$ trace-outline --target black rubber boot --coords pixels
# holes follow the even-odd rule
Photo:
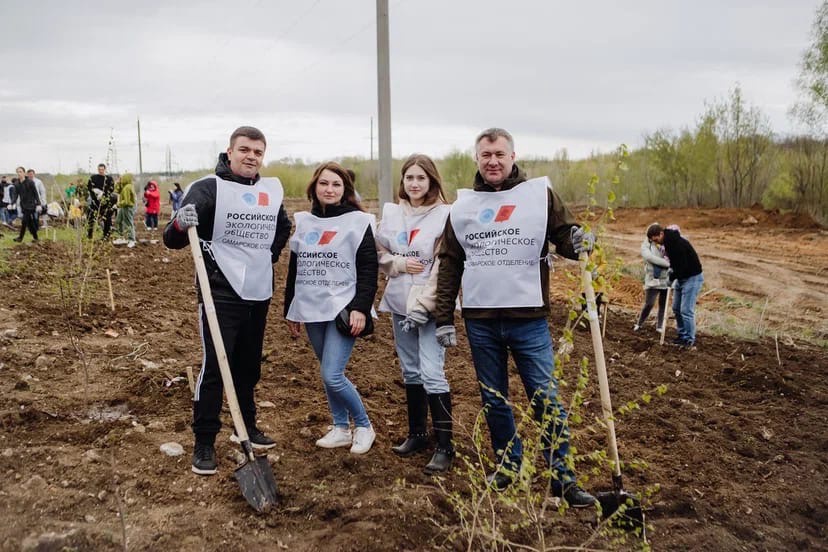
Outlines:
[[[455,454],[452,439],[452,414],[451,393],[428,394],[428,400],[431,410],[432,418],[438,445],[430,461],[424,468],[424,473],[428,475],[447,472],[451,467]]]
[[[427,429],[428,404],[425,391],[423,385],[419,384],[405,384],[406,392],[409,428],[409,434],[403,443],[397,446],[392,447],[392,452],[403,457],[408,457],[428,447],[429,443]]]

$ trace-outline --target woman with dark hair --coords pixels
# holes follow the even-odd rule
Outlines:
[[[665,320],[665,310],[667,291],[669,283],[668,272],[670,265],[669,261],[666,257],[663,246],[653,241],[653,238],[661,234],[663,228],[657,223],[653,223],[648,227],[645,238],[641,245],[640,251],[644,262],[644,281],[645,301],[633,330],[638,331],[644,324],[657,300],[658,304],[657,321],[657,331],[661,331]]]
[[[171,208],[171,218],[174,217],[177,210],[180,209],[184,193],[179,183],[175,181],[174,185],[174,189],[169,191],[169,197]]]
[[[144,194],[145,210],[145,224],[148,230],[155,231],[158,227],[158,217],[160,213],[160,194],[156,181],[150,180],[147,184]]]
[[[426,474],[442,473],[450,468],[454,455],[452,439],[451,396],[444,369],[444,348],[437,342],[435,321],[431,316],[436,300],[437,252],[450,207],[446,204],[439,173],[433,161],[428,156],[416,154],[409,157],[402,166],[398,195],[399,203],[384,204],[382,218],[376,235],[380,269],[387,277],[387,286],[378,310],[391,313],[397,354],[400,361],[405,387],[409,428],[406,440],[391,450],[399,456],[411,456],[429,446],[427,422],[430,407],[437,445],[434,454],[424,470]]]
[[[307,189],[307,196],[311,203],[311,211],[295,213],[296,230],[290,241],[291,254],[285,293],[285,317],[293,337],[299,337],[303,322],[316,356],[320,362],[320,371],[333,421],[328,433],[315,442],[318,447],[327,448],[350,446],[351,453],[362,454],[369,451],[376,436],[358,391],[344,373],[357,337],[372,332],[371,309],[377,289],[377,256],[373,233],[374,217],[365,212],[357,198],[350,175],[338,163],[328,162],[317,167]],[[350,430],[350,418],[354,421],[355,431]]]

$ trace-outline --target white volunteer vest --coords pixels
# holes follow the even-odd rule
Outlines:
[[[388,280],[383,297],[379,306],[380,311],[405,315],[407,311],[407,300],[413,284],[427,284],[434,262],[434,248],[436,242],[443,232],[450,206],[441,204],[422,214],[406,216],[403,208],[399,204],[387,203],[384,207],[376,238],[379,243],[394,254],[415,258],[425,265],[425,270],[419,274],[401,274]]]
[[[294,296],[288,310],[287,319],[296,322],[324,322],[334,320],[337,314],[350,303],[356,293],[356,253],[369,225],[374,226],[374,216],[360,211],[353,211],[336,217],[320,218],[308,212],[298,212],[294,216],[297,229],[289,241],[291,251],[297,255],[297,271]]]
[[[236,293],[244,300],[259,301],[272,299],[273,279],[271,247],[276,235],[278,214],[283,198],[283,188],[278,178],[263,178],[253,185],[246,185],[226,180],[216,176],[216,200],[214,224],[210,251],[221,271]]]
[[[546,236],[548,209],[547,187],[551,187],[547,177],[527,180],[509,190],[497,192],[479,192],[471,190],[458,193],[457,201],[451,207],[450,220],[457,239],[466,255],[462,280],[462,306],[472,308],[496,308],[541,307],[543,302],[539,263]]]

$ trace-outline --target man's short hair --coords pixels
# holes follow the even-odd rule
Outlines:
[[[36,174],[36,171],[34,169],[30,168],[26,171],[28,175],[28,173]]]
[[[652,223],[647,229],[646,234],[648,239],[651,239],[656,236],[662,233],[663,229],[659,223]]]
[[[474,144],[476,151],[477,145],[485,138],[488,142],[493,142],[502,137],[506,139],[512,151],[514,151],[514,141],[512,135],[504,129],[496,127],[492,127],[481,132],[477,137]]]
[[[237,138],[243,136],[254,141],[260,141],[267,145],[265,135],[258,129],[251,126],[240,126],[231,134],[229,146],[232,149]]]
[[[104,163],[100,163],[96,166],[99,168],[104,167],[102,168],[106,168],[106,164]]]

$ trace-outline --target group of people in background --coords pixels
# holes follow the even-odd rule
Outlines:
[[[125,174],[117,177],[107,174],[107,166],[101,162],[97,167],[97,174],[91,175],[84,187],[73,182],[65,190],[66,210],[55,203],[55,213],[50,212],[47,202],[46,188],[33,169],[17,168],[17,176],[10,179],[4,174],[0,179],[0,222],[10,227],[18,217],[21,221],[19,236],[14,240],[21,242],[27,230],[31,233],[34,242],[38,242],[38,231],[46,213],[61,216],[67,213],[71,222],[80,221],[85,212],[87,237],[92,240],[97,228],[106,241],[112,236],[113,216],[115,220],[115,238],[112,244],[136,247],[134,216],[137,208],[135,186],[132,174]],[[143,196],[146,228],[150,231],[158,230],[158,218],[161,212],[161,195],[158,183],[151,179],[144,187]],[[180,206],[184,193],[179,183],[174,183],[168,194],[173,216]],[[81,198],[80,189],[86,189],[85,197]]]
[[[42,181],[37,177],[34,169],[26,169],[21,166],[16,168],[16,176],[10,180],[4,174],[0,179],[0,222],[10,227],[19,216],[21,223],[19,236],[13,240],[21,243],[27,230],[31,233],[33,241],[37,242],[41,215],[46,213],[47,207],[47,200],[46,189]]]
[[[177,250],[189,245],[188,229],[195,226],[210,280],[209,285],[250,446],[265,450],[277,444],[257,426],[254,390],[261,375],[261,354],[267,313],[274,289],[272,267],[286,244],[290,252],[283,313],[292,337],[300,338],[303,326],[317,359],[331,420],[329,430],[315,442],[322,449],[346,447],[355,455],[369,452],[377,434],[358,389],[345,374],[357,338],[373,332],[373,308],[380,271],[388,279],[379,310],[390,312],[405,391],[409,428],[405,440],[391,450],[405,458],[432,446],[427,425],[429,410],[437,445],[424,470],[427,475],[449,471],[455,456],[452,426],[452,398],[444,367],[445,349],[457,345],[454,317],[459,293],[462,288],[462,311],[497,465],[487,481],[498,492],[512,484],[522,463],[522,448],[509,398],[507,357],[511,352],[537,421],[543,425],[543,455],[550,468],[549,491],[574,507],[591,507],[596,499],[578,485],[569,449],[569,429],[565,410],[558,397],[553,348],[547,321],[549,310],[549,242],[554,244],[559,255],[574,259],[593,250],[595,237],[580,227],[546,178],[529,179],[515,163],[514,141],[507,130],[488,128],[474,141],[478,168],[473,189],[463,191],[453,205],[447,205],[437,167],[429,157],[417,154],[406,160],[401,171],[397,203],[385,205],[379,227],[361,203],[349,170],[332,161],[318,166],[306,190],[310,210],[294,213],[295,231],[282,204],[283,190],[279,179],[259,177],[266,148],[266,137],[255,127],[240,127],[231,135],[227,152],[220,155],[215,173],[190,184],[177,212],[164,231],[164,245]],[[202,296],[198,301],[204,359],[194,393],[192,428],[195,440],[191,471],[204,476],[217,473],[215,442],[219,429],[223,385]]]

